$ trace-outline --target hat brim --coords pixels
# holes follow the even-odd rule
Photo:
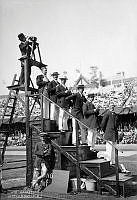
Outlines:
[[[40,69],[45,68],[49,65],[42,64],[44,65],[42,65],[39,67]]]
[[[57,73],[52,73],[51,76],[59,76],[61,74]]]
[[[38,135],[41,137],[49,137],[49,135],[47,133],[43,132]]]
[[[61,80],[68,80],[68,78],[58,78]]]

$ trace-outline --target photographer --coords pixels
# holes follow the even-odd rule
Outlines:
[[[34,59],[33,61],[32,57],[34,56],[34,50],[35,50],[37,45],[39,44],[37,42],[36,44],[37,38],[35,37],[27,37],[22,33],[21,32],[18,36],[18,40],[19,39],[21,43],[19,44],[19,48],[21,52],[21,56],[23,56],[19,59],[21,62],[21,72],[19,80],[19,84],[20,86],[24,86],[25,81],[24,70],[25,62],[24,64],[24,59],[28,58],[28,64],[27,73],[27,77],[28,87],[30,84],[31,67],[32,66],[36,66],[40,68],[45,65],[40,62],[39,62]]]

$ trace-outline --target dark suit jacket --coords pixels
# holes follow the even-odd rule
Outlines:
[[[60,83],[53,80],[48,84],[48,90],[49,98],[56,103],[57,101],[56,88],[56,86],[60,84]]]
[[[32,44],[28,41],[23,42],[25,43],[21,42],[19,45],[19,47],[22,55],[25,55],[28,54],[26,55],[30,57],[31,53],[31,49],[30,44]]]
[[[88,102],[88,100],[83,106],[84,121],[84,122],[89,128],[94,129],[92,128],[97,128],[99,127],[98,120],[98,111],[94,111],[95,107],[92,102]]]
[[[86,102],[86,99],[84,95],[80,95],[80,93],[78,92],[76,93],[71,95],[67,97],[66,96],[66,100],[71,100],[73,101],[72,106],[72,115],[79,119],[80,120],[84,118],[83,111],[83,103]]]
[[[43,93],[44,90],[44,88],[46,89],[49,83],[49,81],[45,81],[43,80],[43,77],[42,77],[43,75],[39,75],[36,77],[36,83],[38,87],[38,91],[39,91],[39,93]],[[46,88],[45,87],[46,87]]]
[[[40,169],[41,163],[45,163],[48,169],[49,167],[50,169],[50,163],[51,165],[50,160],[52,149],[52,147],[50,143],[47,143],[43,144],[42,142],[38,142],[35,147],[34,154],[35,152],[36,157],[34,165],[36,168]]]
[[[101,123],[101,128],[104,132],[104,137],[107,141],[108,140],[115,142],[118,137],[118,132],[117,128],[118,124],[118,116],[114,113],[112,113],[112,112],[108,110],[104,115]]]
[[[72,92],[68,91],[68,88],[63,86],[62,84],[61,84],[57,86],[56,89],[57,100],[57,104],[63,108],[68,109],[69,109],[69,103],[65,98],[70,95],[72,94],[70,93]]]

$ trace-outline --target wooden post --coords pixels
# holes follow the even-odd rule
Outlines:
[[[37,46],[39,57],[41,63],[42,61],[40,52],[39,45],[37,42]]]
[[[115,147],[115,159],[116,173],[116,183],[117,197],[121,196],[120,195],[120,191],[119,182],[119,168],[118,155],[118,151]]]
[[[43,114],[43,95],[41,95],[41,103],[40,101],[41,105],[41,130],[44,131],[44,127]]]
[[[77,192],[81,192],[81,190],[80,185],[81,187],[80,173],[79,158],[79,136],[78,127],[78,123],[75,119],[76,127],[76,156],[77,164],[76,169],[77,183]]]
[[[30,118],[29,109],[29,97],[28,93],[29,81],[31,80],[28,80],[28,67],[31,67],[27,65],[29,65],[29,62],[28,57],[25,57],[23,62],[24,62],[25,78],[25,107],[26,123],[26,160],[27,164],[26,171],[26,184],[27,186],[31,186],[32,175],[33,171],[33,167],[32,150],[32,132],[30,132],[29,122]]]

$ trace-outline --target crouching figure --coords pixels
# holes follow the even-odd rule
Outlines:
[[[55,161],[55,154],[53,146],[51,144],[51,140],[47,133],[43,132],[41,134],[40,132],[40,137],[41,141],[37,143],[36,142],[35,151],[36,158],[34,164],[34,170],[32,184],[32,189],[38,189],[39,191],[43,190],[46,186],[50,184],[52,171],[54,169]]]

